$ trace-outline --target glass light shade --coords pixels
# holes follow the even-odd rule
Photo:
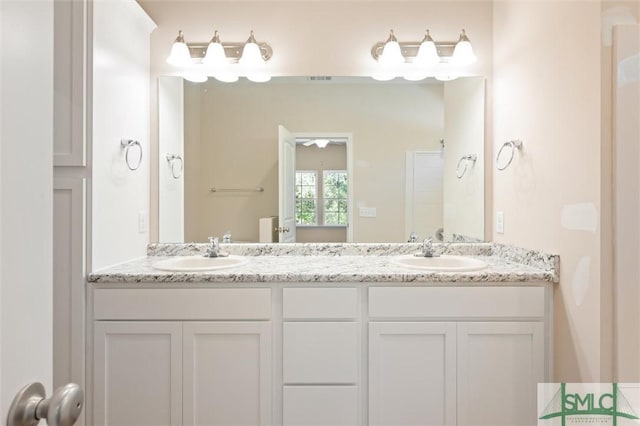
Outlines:
[[[205,82],[209,79],[208,78],[206,74],[200,71],[194,70],[187,70],[189,71],[185,71],[182,75],[184,79],[190,82],[195,83],[201,83]]]
[[[169,56],[166,60],[166,62],[174,66],[181,67],[187,67],[191,66],[193,62],[191,58],[189,50],[185,42],[175,41],[172,46],[171,51]]]
[[[416,65],[425,67],[434,66],[440,62],[440,58],[437,52],[436,46],[433,40],[428,40],[422,42],[420,46],[416,57],[413,63]]]
[[[396,76],[396,74],[391,70],[385,67],[380,67],[380,66],[376,68],[376,69],[372,74],[371,76],[374,80],[379,81],[388,81],[393,80]]]
[[[218,67],[226,65],[228,61],[227,60],[222,44],[218,42],[212,42],[208,45],[205,56],[203,59],[203,63],[208,66]]]
[[[454,80],[458,78],[458,75],[451,73],[440,73],[435,75],[435,79],[439,81],[444,81],[442,82],[450,81]]]
[[[400,46],[397,41],[387,41],[384,46],[381,54],[378,59],[379,64],[390,67],[398,66],[404,63],[405,59],[402,55]]]
[[[238,81],[239,77],[237,73],[227,67],[222,69],[216,70],[212,75],[216,80],[227,83],[232,83]]]
[[[244,45],[242,54],[239,60],[240,66],[248,68],[256,67],[260,65],[265,64],[259,47],[256,43],[248,42]]]
[[[431,74],[422,67],[417,67],[413,66],[405,70],[403,74],[403,79],[410,81],[420,81],[426,79]]]
[[[463,66],[471,64],[476,62],[477,58],[473,52],[472,46],[466,34],[464,28],[461,33],[458,41],[455,46],[453,55],[452,59],[452,63],[456,65]]]
[[[246,78],[252,82],[261,83],[267,82],[271,80],[271,75],[263,68],[265,67],[260,67],[263,69],[252,70],[254,71],[248,72],[246,74]]]

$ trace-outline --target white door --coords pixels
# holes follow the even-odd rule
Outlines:
[[[0,420],[4,425],[9,407],[16,393],[27,384],[38,381],[44,384],[47,397],[52,394],[53,299],[52,272],[53,249],[52,245],[53,161],[53,95],[54,91],[53,68],[53,0],[43,1],[0,1],[0,72],[2,76],[0,83],[1,138],[0,149],[0,242],[0,332],[2,346],[0,350]],[[20,40],[18,49],[15,40]]]
[[[370,322],[369,327],[369,424],[373,426],[392,425],[440,426],[456,424],[456,337],[456,324],[451,322],[444,323],[412,322]]]
[[[295,172],[296,162],[295,160],[296,144],[294,135],[283,126],[281,124],[278,129],[279,131],[279,242],[284,243],[293,243],[296,241],[295,198]]]
[[[405,237],[409,237],[412,232],[416,232],[421,240],[427,238],[438,239],[436,235],[444,225],[444,199],[443,186],[444,160],[440,152],[408,151],[406,155],[406,184],[405,209],[406,213],[405,222]]]
[[[537,383],[545,381],[544,368],[544,327],[542,322],[478,322],[478,323],[458,323],[458,425],[510,425],[533,425],[537,423],[536,407]]]
[[[184,359],[183,382],[184,393],[183,406],[183,424],[187,426],[196,425],[221,426],[225,425],[245,425],[260,426],[271,425],[271,393],[272,389],[271,326],[270,322],[244,321],[246,322],[192,322],[184,323],[184,337],[183,349]]]

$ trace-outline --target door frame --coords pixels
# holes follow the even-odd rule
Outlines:
[[[354,198],[353,175],[353,134],[345,132],[292,132],[292,133],[296,140],[304,138],[321,138],[330,139],[334,138],[345,139],[346,143],[346,151],[347,159],[346,163],[348,191],[347,199],[348,207],[348,220],[346,238],[346,242],[351,243],[353,242],[354,229]]]

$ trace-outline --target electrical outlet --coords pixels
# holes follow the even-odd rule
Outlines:
[[[500,234],[504,234],[504,212],[500,211],[499,210],[496,214],[496,232]]]
[[[360,207],[359,210],[359,216],[362,217],[370,217],[372,218],[377,216],[377,212],[375,207]]]
[[[139,211],[138,216],[138,231],[141,235],[147,232],[146,213],[143,211]]]

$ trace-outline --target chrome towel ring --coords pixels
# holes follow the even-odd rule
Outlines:
[[[178,179],[182,176],[184,164],[183,160],[181,156],[176,154],[167,154],[166,159],[168,163],[171,170],[171,174],[174,179]],[[176,172],[176,164],[179,164],[179,168]]]
[[[496,159],[496,166],[498,170],[502,171],[506,169],[510,165],[513,160],[516,149],[521,149],[522,145],[522,140],[511,140],[504,143],[498,152]],[[500,164],[500,158],[503,151],[506,147],[510,147],[511,150],[509,158],[505,165],[501,167]]]
[[[137,170],[140,166],[142,161],[143,153],[142,146],[139,141],[130,139],[121,139],[121,148],[125,150],[125,161],[129,169],[133,171]],[[129,154],[130,150],[133,146],[137,146],[139,153],[138,157],[137,162],[132,165],[129,158]]]
[[[459,180],[460,179],[464,176],[466,172],[468,167],[468,163],[472,161],[474,164],[477,159],[477,155],[475,154],[470,154],[468,155],[462,156],[459,160],[456,167],[456,176]],[[461,166],[465,166],[462,169]]]

